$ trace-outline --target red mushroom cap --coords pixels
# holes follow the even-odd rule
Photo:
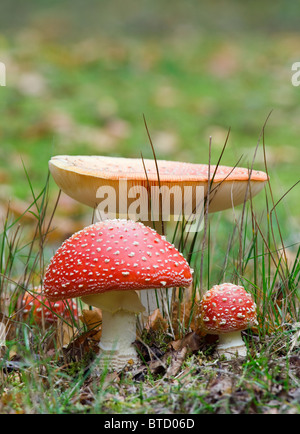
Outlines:
[[[140,223],[128,220],[120,220],[116,219],[96,223],[76,233],[64,242],[54,255],[46,271],[44,283],[44,294],[52,301],[69,298],[89,295],[108,291],[137,290],[155,288],[181,286],[189,286],[192,282],[191,269],[183,256],[177,249],[154,230]]]
[[[224,283],[220,285],[216,285],[205,293],[199,305],[200,321],[200,327],[206,332],[210,334],[218,334],[227,333],[244,330],[257,324],[256,305],[251,296],[242,286],[238,286],[230,283]]]
[[[23,298],[22,303],[23,308],[23,312],[26,316],[31,313],[36,322],[39,323],[44,319],[45,323],[52,323],[58,320],[59,316],[63,317],[67,319],[73,318],[78,319],[78,315],[77,304],[72,300],[61,301],[57,301],[53,303],[47,300],[45,296],[41,294],[33,295],[26,293]]]

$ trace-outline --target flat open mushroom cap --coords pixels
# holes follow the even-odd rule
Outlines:
[[[132,187],[142,186],[146,189],[153,186],[158,186],[158,179],[156,166],[154,160],[144,160],[147,176],[145,170],[142,159],[137,159],[97,156],[54,156],[49,163],[49,168],[54,179],[60,189],[75,200],[92,207],[96,207],[101,200],[96,196],[99,188],[105,186],[114,188],[118,202],[119,180],[126,180],[128,190]],[[209,209],[210,213],[230,208],[240,204],[259,193],[268,179],[266,173],[252,170],[250,181],[250,172],[247,168],[220,166],[219,165],[214,176],[216,166],[211,165],[209,174],[209,166],[204,164],[196,164],[172,161],[157,160],[161,188],[165,186],[169,188],[175,187],[180,188],[179,193],[183,193],[185,187],[191,187],[191,196],[195,196],[196,187],[203,187],[203,194],[205,198],[208,190],[208,179],[213,180],[209,198]],[[195,203],[195,197],[187,199],[185,190],[185,199]],[[174,204],[180,198],[174,196]]]

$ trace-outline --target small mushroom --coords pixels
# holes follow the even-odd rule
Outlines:
[[[218,354],[224,354],[227,359],[231,359],[235,355],[245,357],[247,353],[247,349],[241,335],[241,331],[252,327],[257,324],[256,306],[250,294],[246,292],[243,287],[229,283],[225,283],[215,286],[205,293],[199,305],[198,311],[200,328],[205,332],[209,334],[216,334],[220,337],[217,347]]]
[[[22,310],[25,318],[31,317],[37,324],[41,324],[43,321],[47,325],[55,323],[60,317],[67,319],[73,319],[77,320],[78,316],[77,303],[71,300],[58,300],[52,303],[42,294],[34,295],[27,292],[22,299]]]
[[[76,233],[64,242],[54,255],[46,271],[44,283],[44,292],[50,301],[55,301],[68,298],[79,297],[86,303],[102,309],[102,334],[100,344],[100,364],[109,363],[109,367],[116,370],[122,369],[128,362],[137,364],[139,360],[135,349],[132,344],[136,338],[136,315],[144,311],[144,307],[140,301],[137,291],[152,288],[167,288],[177,286],[188,287],[192,281],[192,275],[189,266],[181,253],[154,230],[140,223],[132,221],[115,219],[96,223]]]

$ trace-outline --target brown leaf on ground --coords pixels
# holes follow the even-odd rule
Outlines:
[[[216,400],[218,400],[221,396],[226,395],[231,395],[233,390],[233,384],[232,379],[228,376],[223,376],[214,379],[210,382],[209,387],[210,395]]]
[[[172,341],[169,345],[169,350],[160,358],[156,357],[147,363],[148,368],[152,374],[158,374],[165,375],[168,377],[172,377],[176,375],[181,368],[184,361],[189,353],[198,351],[200,347],[201,339],[196,333],[192,332],[187,335],[182,339],[176,341]]]
[[[64,348],[68,347],[71,342],[73,341],[76,331],[76,329],[71,325],[70,325],[61,319],[59,317],[57,321],[56,338],[56,345],[58,349]]]
[[[177,340],[171,342],[170,345],[175,351],[181,351],[183,348],[187,348],[190,352],[194,352],[199,351],[202,340],[201,339],[195,332],[192,332],[187,334],[184,338]]]
[[[79,394],[75,394],[72,400],[72,404],[80,403],[81,405],[85,405],[89,406],[93,405],[95,398],[95,394],[93,386],[97,384],[101,389],[102,392],[112,385],[116,385],[120,382],[120,378],[117,372],[110,372],[105,374],[105,379],[101,374],[92,376],[86,381],[81,389]]]
[[[157,375],[161,374],[165,374],[166,370],[166,366],[163,360],[159,359],[154,359],[156,360],[151,360],[148,364],[148,368],[151,373]]]
[[[88,310],[83,309],[82,314],[79,318],[86,326],[88,330],[85,333],[75,336],[75,329],[64,322],[59,325],[57,334],[58,345],[63,349],[65,362],[68,363],[73,360],[80,361],[86,355],[90,353],[98,354],[99,350],[99,343],[101,336],[101,326],[102,318],[100,309]]]
[[[149,316],[148,321],[145,327],[147,330],[151,329],[156,332],[165,332],[168,328],[168,324],[167,320],[163,317],[159,309],[157,309]]]
[[[179,371],[188,353],[187,347],[184,347],[178,351],[171,349],[165,353],[161,359],[157,358],[152,360],[148,362],[146,366],[141,367],[136,371],[135,376],[139,375],[143,372],[150,372],[155,375],[165,375],[168,377],[172,377],[176,375]]]
[[[102,314],[100,309],[94,308],[93,310],[83,309],[82,311],[82,315],[80,316],[80,320],[86,325],[88,330],[90,331],[94,331],[93,338],[94,341],[100,341],[101,337]]]
[[[189,347],[185,346],[184,347],[177,351],[173,352],[171,358],[171,362],[167,370],[166,375],[167,377],[171,377],[176,376],[176,375],[180,370],[184,361],[185,361],[186,357],[188,353],[188,348]]]
[[[176,375],[180,369],[185,359],[188,352],[187,347],[183,347],[178,352],[171,348],[161,357],[154,357],[144,365],[138,367],[133,373],[133,377],[139,381],[143,381],[145,374],[150,373],[154,375],[159,375],[164,376],[171,377]]]
[[[24,414],[26,409],[22,409],[23,400],[23,396],[22,392],[17,392],[13,390],[11,391],[6,391],[1,395],[0,402],[0,410],[1,412],[1,407],[2,405],[6,407],[10,408],[9,413],[10,414]]]
[[[296,355],[289,357],[290,366],[295,372],[296,377],[300,379],[300,357]],[[299,398],[300,396],[300,387],[299,389]]]
[[[99,341],[93,337],[97,335],[97,330],[91,330],[86,332],[73,339],[67,347],[63,347],[63,356],[66,364],[72,361],[81,361],[86,355],[91,354],[99,354]]]
[[[7,348],[4,344],[3,346],[3,342],[0,341],[0,360],[3,359],[7,352]],[[1,332],[1,326],[0,328],[0,334]],[[1,340],[1,335],[0,338]]]

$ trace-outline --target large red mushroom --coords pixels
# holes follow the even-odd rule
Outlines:
[[[136,338],[136,315],[145,310],[136,291],[152,288],[187,287],[192,283],[192,276],[190,268],[182,254],[171,244],[151,228],[133,221],[115,219],[96,223],[84,229],[67,239],[54,255],[46,271],[44,283],[44,292],[50,301],[55,301],[79,296],[86,304],[100,308],[102,312],[102,335],[100,343],[101,364],[109,363],[110,367],[117,370],[122,368],[129,362],[138,363],[138,356],[132,343]]]

